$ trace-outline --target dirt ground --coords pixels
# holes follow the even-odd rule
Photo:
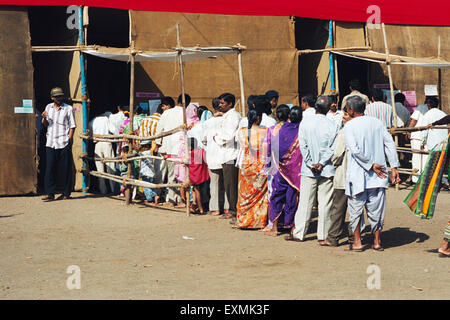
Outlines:
[[[315,235],[315,223],[311,224],[308,241],[301,243],[284,241],[284,235],[277,237],[266,236],[259,232],[232,229],[228,221],[209,216],[186,216],[185,212],[153,208],[137,203],[127,207],[122,199],[74,192],[74,199],[44,203],[40,196],[0,197],[0,239],[2,250],[0,257],[0,299],[184,299],[201,300],[232,299],[284,299],[448,299],[450,295],[449,281],[450,259],[438,257],[436,250],[442,241],[450,210],[450,192],[439,193],[434,219],[424,221],[412,214],[402,202],[409,191],[389,189],[387,199],[387,212],[382,238],[385,252],[377,252],[369,248],[363,252],[346,252],[346,245],[335,248],[319,247]],[[66,283],[71,274],[67,273],[68,266],[79,266],[81,288],[69,290]],[[375,274],[368,267],[374,264],[380,268],[380,289],[368,289],[367,279]],[[370,241],[368,233],[364,238],[367,245]]]

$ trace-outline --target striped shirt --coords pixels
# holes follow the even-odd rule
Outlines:
[[[62,149],[68,145],[69,141],[69,130],[72,128],[76,128],[76,126],[73,108],[69,105],[63,103],[58,110],[54,107],[54,103],[51,103],[46,106],[45,110],[48,114],[47,118],[46,118],[48,122],[46,147],[57,149]]]
[[[379,101],[375,102],[373,102],[367,105],[364,113],[368,116],[374,117],[380,120],[388,129],[392,127],[393,119],[393,115],[392,106],[386,103]]]
[[[153,115],[143,118],[140,124],[139,131],[139,135],[143,137],[145,137],[154,136],[156,133],[156,129],[161,116],[159,113],[154,113]]]

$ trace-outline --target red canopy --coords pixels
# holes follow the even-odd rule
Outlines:
[[[72,5],[81,5],[95,7],[102,7],[151,11],[199,13],[243,15],[282,15],[331,20],[362,22],[381,22],[393,24],[422,25],[450,25],[450,0],[318,0],[278,0],[274,1],[260,0],[137,0],[82,0],[0,0],[0,4],[7,5],[67,6]]]

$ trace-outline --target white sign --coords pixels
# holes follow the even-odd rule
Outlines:
[[[14,107],[14,113],[26,113],[30,114],[33,113],[33,108],[25,107]]]
[[[437,87],[436,85],[425,85],[424,89],[425,93],[425,96],[438,96],[438,92]]]

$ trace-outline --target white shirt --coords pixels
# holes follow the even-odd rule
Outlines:
[[[299,127],[299,132],[298,136],[300,149],[303,157],[301,172],[301,176],[316,177],[332,177],[334,174],[334,167],[330,160],[333,155],[335,138],[339,129],[335,123],[322,114],[316,114],[309,117],[307,122],[302,120]],[[320,175],[315,175],[312,171],[310,167],[317,163],[322,164],[323,168]]]
[[[222,164],[233,162],[237,157],[239,152],[239,148],[238,144],[235,139],[236,138],[236,134],[239,128],[239,124],[241,117],[239,113],[233,108],[232,108],[223,115],[217,135],[214,138],[215,142],[222,147],[222,153],[223,157],[222,160]]]
[[[156,131],[156,135],[160,134],[160,133],[169,131],[178,127],[183,124],[183,115],[184,109],[180,106],[176,106],[163,112],[157,126]],[[161,145],[159,152],[177,156],[179,152],[180,148],[180,144],[183,140],[182,136],[184,132],[180,131],[173,134],[156,140],[156,144]]]
[[[95,134],[102,135],[106,135],[110,133],[110,130],[108,113],[104,113],[96,117],[92,120],[89,123],[89,127],[92,133]]]
[[[302,120],[308,117],[316,114],[316,109],[314,107],[310,107],[306,109],[305,109],[302,114]]]
[[[47,137],[46,147],[57,149],[62,149],[69,144],[69,130],[76,127],[73,108],[69,105],[64,103],[61,106],[57,111],[53,104],[55,103],[51,103],[46,106],[45,110],[48,114],[46,120],[48,121],[48,125],[46,137]]]
[[[260,126],[268,128],[273,126],[277,123],[275,119],[271,117],[264,113],[262,113],[262,118]],[[246,127],[248,127],[248,121],[247,117],[243,117],[245,118],[242,118],[239,124],[239,128]]]
[[[334,122],[338,127],[339,129],[342,128],[343,124],[343,117],[344,113],[340,110],[336,110],[335,114],[330,111],[326,114],[327,118]]]
[[[204,133],[204,122],[197,122],[191,129],[187,131],[187,134],[188,138],[195,138],[197,142],[197,146],[200,148],[205,149],[205,145],[203,144],[202,140]]]
[[[217,134],[221,124],[222,117],[213,117],[204,122],[204,128],[203,132],[202,143],[205,145],[206,161],[209,169],[222,169],[222,161],[223,157],[222,153],[223,151],[221,147],[214,141],[213,137]]]
[[[153,178],[155,175],[153,159],[147,158],[143,159],[141,159],[140,162],[139,177],[143,177],[141,176]],[[138,154],[138,156],[146,156],[151,155],[151,150],[146,150]]]
[[[123,112],[121,111],[117,112],[119,113],[111,114],[109,117],[109,130],[112,134],[117,135],[119,134],[119,131],[124,122],[127,118]]]
[[[415,125],[415,127],[423,126],[423,115],[424,115],[420,110],[416,109],[411,116],[410,119],[416,120],[417,121]],[[422,132],[420,131],[414,131],[416,132],[411,132],[411,140],[421,140],[422,134]]]
[[[398,157],[394,141],[392,137],[388,132],[383,122],[373,117],[365,116],[360,116],[347,122],[344,128],[344,132],[347,151],[346,194],[349,196],[354,196],[369,188],[388,188],[388,178],[381,178],[371,169],[373,164],[380,164],[386,166],[386,156],[391,167],[399,167]]]
[[[422,131],[421,140],[422,143],[429,152],[431,150],[440,143],[447,140],[448,134],[448,129],[431,129]],[[441,119],[447,115],[442,111],[437,108],[431,108],[423,117],[422,121],[422,125],[425,126],[434,122]]]

